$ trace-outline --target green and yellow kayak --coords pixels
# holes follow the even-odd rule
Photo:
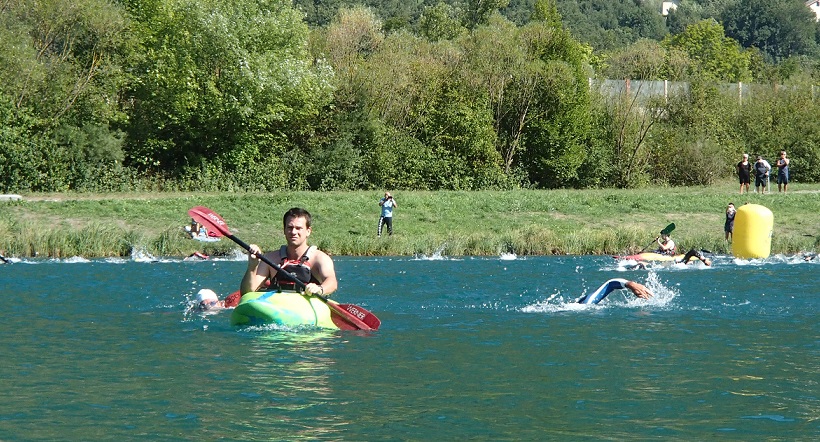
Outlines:
[[[340,321],[337,314],[331,310],[323,300],[317,297],[303,294],[293,291],[271,291],[267,292],[249,292],[242,296],[239,303],[232,312],[230,320],[232,325],[241,326],[255,326],[273,324],[292,327],[305,326],[311,326],[320,328],[337,329],[341,328],[336,323]]]

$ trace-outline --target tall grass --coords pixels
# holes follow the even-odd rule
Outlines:
[[[771,209],[775,218],[772,253],[793,253],[819,249],[818,231],[820,227],[820,186],[793,185],[790,194],[738,195],[734,182],[707,187],[661,188],[630,190],[536,190],[464,192],[396,191],[395,235],[376,238],[380,191],[347,192],[76,194],[24,195],[24,201],[0,203],[0,252],[13,256],[129,256],[135,248],[157,256],[186,256],[198,250],[210,254],[231,254],[237,247],[227,239],[212,244],[190,240],[181,228],[190,221],[186,211],[194,205],[206,205],[224,217],[233,233],[248,243],[255,243],[268,250],[279,246],[283,241],[281,215],[294,205],[306,208],[314,215],[312,242],[333,255],[496,255],[510,252],[521,255],[568,254],[620,254],[655,248],[652,241],[669,222],[677,223],[673,236],[681,249],[697,248],[729,254],[731,245],[725,241],[723,231],[724,211],[728,202],[761,204]]]

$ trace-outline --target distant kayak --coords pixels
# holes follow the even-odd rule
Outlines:
[[[322,299],[292,291],[270,291],[268,292],[252,292],[244,294],[239,303],[231,313],[231,324],[237,326],[255,326],[273,324],[292,327],[305,326],[332,329],[356,329],[329,307]]]
[[[675,255],[665,255],[653,252],[645,252],[640,254],[621,256],[613,256],[613,258],[623,260],[646,261],[657,261],[661,262],[666,261],[678,261],[682,260],[684,256],[683,254]]]

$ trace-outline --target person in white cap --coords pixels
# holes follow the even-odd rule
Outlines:
[[[197,307],[202,310],[208,310],[216,308],[224,308],[224,302],[220,301],[217,295],[213,290],[209,289],[201,289],[196,296]]]

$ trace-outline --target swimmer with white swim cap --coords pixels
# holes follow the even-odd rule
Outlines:
[[[209,310],[215,308],[221,308],[222,306],[219,300],[217,294],[213,290],[209,289],[201,289],[196,296],[197,307],[202,310]]]

